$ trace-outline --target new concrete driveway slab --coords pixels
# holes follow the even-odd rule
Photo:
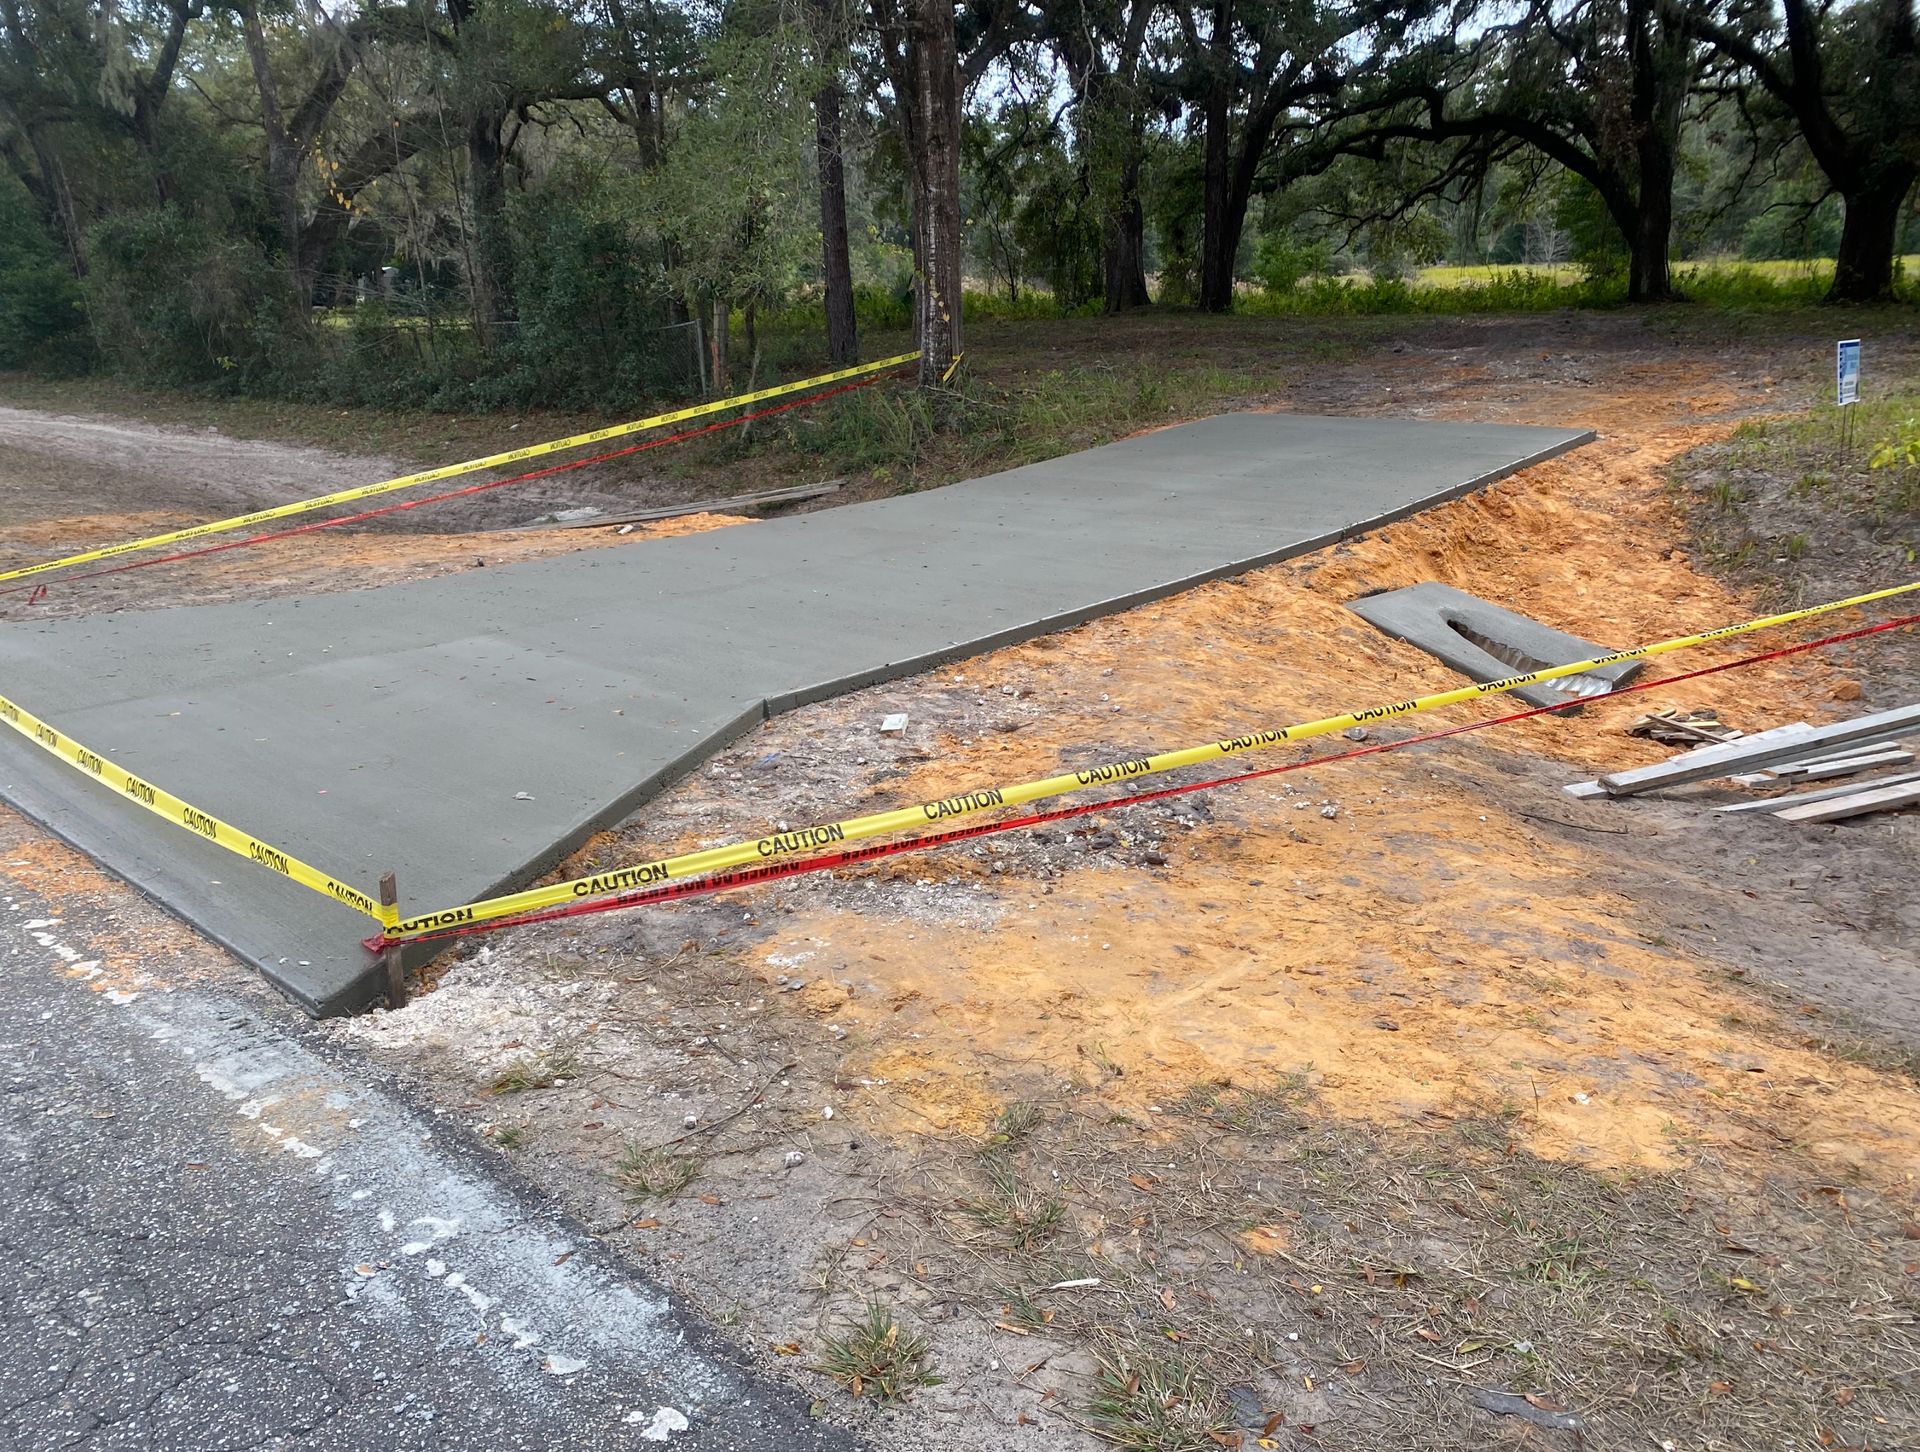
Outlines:
[[[1218,577],[1306,552],[1472,490],[1587,441],[1590,433],[1529,427],[1243,413],[1203,420],[947,488],[754,525],[383,588],[295,599],[6,625],[0,629],[0,692],[136,774],[366,890],[395,869],[408,914],[457,904],[524,883],[765,715],[1078,623]],[[0,795],[257,966],[313,1013],[346,1012],[374,996],[373,962],[359,944],[371,920],[168,825],[9,732],[0,741]]]

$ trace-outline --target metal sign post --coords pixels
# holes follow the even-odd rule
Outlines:
[[[1845,410],[1858,403],[1861,357],[1861,344],[1859,339],[1838,341],[1836,351],[1836,393],[1837,407]],[[1850,447],[1852,415],[1847,413],[1842,413],[1842,449]]]

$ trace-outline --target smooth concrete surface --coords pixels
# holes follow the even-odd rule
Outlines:
[[[765,715],[1054,630],[1326,545],[1484,485],[1591,439],[1590,433],[1530,427],[1245,413],[1215,417],[947,488],[747,526],[368,590],[292,599],[12,624],[0,628],[0,692],[138,775],[372,893],[383,869],[398,872],[404,914],[446,907],[524,884]],[[11,732],[0,733],[0,795],[263,970],[312,1013],[344,1012],[372,1001],[378,980],[360,943],[372,921],[143,811]]]

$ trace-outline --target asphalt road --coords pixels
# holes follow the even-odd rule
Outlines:
[[[41,902],[14,894],[0,905],[0,1431],[0,1448],[221,1452],[225,1449],[592,1449],[660,1446],[819,1452],[857,1444],[807,1415],[806,1405],[728,1361],[728,1349],[575,1224],[499,1174],[494,1156],[417,1106],[303,1043],[298,1015],[226,990],[101,990],[85,981],[87,923],[54,919]]]

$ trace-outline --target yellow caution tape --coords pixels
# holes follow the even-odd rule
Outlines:
[[[985,788],[910,807],[787,832],[480,901],[401,920],[397,910],[129,772],[0,695],[0,720],[45,750],[167,821],[380,921],[387,941],[405,940],[452,926],[488,921],[539,908],[711,872],[1145,776],[1336,732],[1357,725],[1434,709],[1631,660],[1647,658],[1898,596],[1920,589],[1914,582],[1572,663],[1184,749],[1092,767],[1077,772],[1010,786]]]
[[[127,799],[198,836],[377,919],[391,932],[397,922],[398,908],[382,905],[366,894],[219,819],[135,775],[61,733],[5,697],[0,697],[0,719],[37,745],[122,794]]]
[[[489,468],[511,464],[657,428],[887,370],[918,359],[917,351],[787,384],[413,474],[142,539],[130,541],[0,573],[1,582],[228,531],[396,491]]]
[[[1341,731],[1353,726],[1442,707],[1631,660],[1647,658],[1920,590],[1920,580],[1830,603],[1766,617],[1577,662],[1189,748],[1097,766],[1073,773],[1016,785],[985,788],[910,807],[777,834],[750,841],[636,865],[404,919],[386,929],[387,939],[402,939],[457,925],[486,921],[544,907],[761,861],[1158,773]]]

